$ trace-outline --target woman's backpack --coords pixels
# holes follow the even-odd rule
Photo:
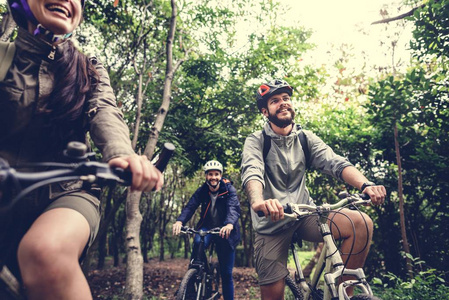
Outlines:
[[[3,81],[6,75],[6,74],[10,67],[15,53],[15,43],[13,42],[0,42],[0,81]]]

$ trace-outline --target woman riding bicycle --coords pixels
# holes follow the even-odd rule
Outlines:
[[[234,265],[235,255],[235,248],[240,240],[240,230],[238,220],[240,216],[240,206],[236,191],[232,184],[229,180],[222,178],[223,168],[220,162],[212,160],[206,163],[204,167],[206,181],[193,195],[183,210],[177,220],[173,225],[173,235],[179,235],[182,225],[189,221],[197,209],[201,204],[201,217],[196,228],[207,230],[217,227],[222,227],[219,236],[213,236],[210,234],[205,237],[205,247],[207,248],[213,238],[216,245],[216,249],[220,267],[220,271],[223,284],[223,296],[225,300],[234,299],[234,288],[232,276],[232,270]],[[196,234],[195,241],[194,252],[200,242],[200,237]],[[195,251],[191,256],[195,258]]]
[[[14,19],[19,26],[18,35],[15,41],[16,50],[14,58],[3,81],[0,82],[0,156],[16,169],[27,163],[48,161],[55,162],[63,160],[63,151],[69,141],[86,142],[87,130],[95,145],[102,151],[103,160],[114,166],[129,169],[133,174],[132,189],[144,191],[161,188],[163,181],[161,174],[145,157],[136,155],[131,147],[128,129],[117,106],[106,69],[95,59],[90,59],[74,47],[70,38],[82,19],[84,0],[8,0]],[[20,274],[29,299],[92,299],[91,292],[79,264],[96,235],[100,219],[98,193],[83,186],[77,182],[69,182],[62,184],[54,184],[38,190],[0,219],[0,255],[9,268]]]

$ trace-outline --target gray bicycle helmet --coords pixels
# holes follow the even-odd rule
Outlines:
[[[262,108],[266,107],[267,101],[271,96],[282,93],[286,93],[290,96],[292,95],[293,89],[286,81],[278,79],[268,83],[263,84],[258,88],[256,96],[257,104],[259,110],[260,112]]]

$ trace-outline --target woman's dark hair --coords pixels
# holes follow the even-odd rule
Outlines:
[[[87,56],[77,50],[72,41],[68,40],[61,54],[56,56],[54,62],[50,64],[52,73],[54,74],[54,83],[52,92],[45,98],[44,105],[41,109],[41,112],[48,116],[47,120],[50,126],[57,129],[56,135],[60,137],[66,137],[64,140],[69,137],[73,139],[75,134],[78,141],[81,138],[80,133],[84,134],[83,125],[84,118],[83,113],[86,100],[89,96],[94,88],[95,83],[98,81],[99,76],[97,72]]]

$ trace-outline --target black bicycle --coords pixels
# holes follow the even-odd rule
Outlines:
[[[220,296],[219,290],[220,280],[220,271],[218,262],[212,262],[213,247],[214,243],[212,241],[209,252],[209,259],[207,259],[205,245],[205,236],[209,234],[219,234],[221,228],[216,228],[209,230],[194,230],[196,229],[182,226],[181,231],[182,233],[191,235],[198,234],[200,237],[200,242],[190,263],[187,271],[182,280],[179,288],[175,295],[175,300],[188,300],[197,299],[195,300],[218,299]]]
[[[76,180],[80,180],[87,186],[95,184],[100,187],[119,185],[130,186],[132,181],[132,174],[122,169],[111,167],[106,163],[92,161],[96,154],[87,152],[87,145],[77,142],[70,142],[64,153],[69,163],[52,163],[44,162],[27,165],[27,167],[40,168],[46,168],[42,171],[32,172],[20,172],[13,168],[4,160],[0,158],[0,217],[3,218],[13,209],[15,205],[31,192],[43,186],[54,183]],[[19,274],[14,274],[8,269],[5,254],[9,251],[2,251],[0,254],[0,299],[4,300],[11,299],[26,299],[19,278]],[[165,143],[156,163],[155,166],[162,172],[165,168],[175,148],[172,143]],[[5,249],[9,245],[0,245]]]

